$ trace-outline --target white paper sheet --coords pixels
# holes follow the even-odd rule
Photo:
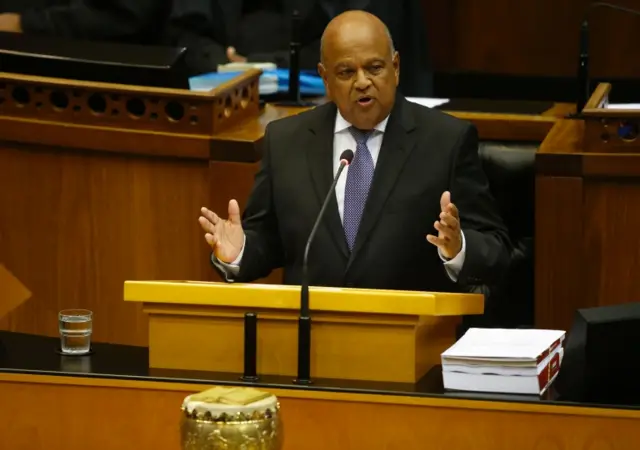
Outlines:
[[[416,97],[406,97],[407,100],[427,107],[432,108],[439,106],[445,103],[449,102],[449,99],[436,98]]]

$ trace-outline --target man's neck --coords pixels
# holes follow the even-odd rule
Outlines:
[[[338,109],[336,116],[334,131],[336,133],[343,131],[354,126],[343,117]],[[386,129],[390,115],[390,114],[370,130],[361,130],[364,131],[373,131],[375,130],[384,133]]]

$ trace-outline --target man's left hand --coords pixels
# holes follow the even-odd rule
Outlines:
[[[233,47],[228,47],[226,52],[228,60],[231,62],[239,63],[243,63],[247,62],[247,58],[241,55],[237,54],[235,48]]]
[[[438,230],[438,237],[431,234],[427,235],[427,241],[439,248],[442,256],[448,259],[454,259],[462,249],[462,235],[459,218],[459,213],[455,205],[451,201],[450,192],[447,191],[442,194],[440,202],[441,210],[439,218],[434,224],[435,229]]]
[[[21,17],[19,14],[11,13],[4,13],[0,15],[0,31],[5,32],[13,32],[20,33],[22,32],[21,21]]]

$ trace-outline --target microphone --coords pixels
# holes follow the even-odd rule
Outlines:
[[[308,238],[304,252],[302,266],[302,272],[300,312],[298,323],[298,371],[297,378],[293,381],[297,384],[302,384],[306,385],[311,384],[310,373],[311,322],[309,307],[309,286],[308,259],[310,248],[331,198],[334,193],[337,182],[344,168],[350,164],[354,157],[354,152],[348,148],[340,155],[340,164],[337,173],[327,194]]]
[[[292,16],[292,23],[289,60],[289,77],[287,99],[276,104],[279,106],[314,106],[313,102],[306,102],[301,100],[300,87],[300,63],[301,33],[301,18],[298,11],[294,9]]]
[[[580,116],[591,94],[589,78],[589,23],[588,21],[590,12],[594,9],[602,7],[608,8],[626,13],[640,16],[640,10],[636,10],[604,2],[593,2],[586,10],[580,27],[579,44],[579,55],[577,77],[578,90],[576,104],[576,115]]]

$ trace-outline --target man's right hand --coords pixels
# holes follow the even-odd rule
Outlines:
[[[203,207],[201,211],[202,216],[199,217],[199,222],[205,233],[205,240],[211,247],[217,259],[228,264],[233,263],[238,257],[243,249],[244,241],[244,232],[242,228],[239,205],[236,200],[230,200],[228,208],[228,219],[224,220],[213,212]]]

